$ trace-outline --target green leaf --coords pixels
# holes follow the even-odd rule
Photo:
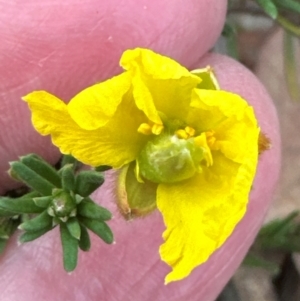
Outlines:
[[[49,216],[47,212],[45,211],[43,212],[37,216],[23,223],[19,226],[19,229],[26,231],[31,231],[31,232],[40,230],[52,226],[53,218]]]
[[[52,183],[55,187],[60,188],[61,188],[61,180],[56,169],[49,164],[43,159],[35,154],[30,154],[20,158],[20,161],[38,174],[43,178]]]
[[[20,243],[24,243],[27,242],[32,241],[40,237],[49,231],[52,230],[53,227],[50,226],[36,231],[25,232],[21,235],[19,239]]]
[[[74,169],[72,164],[68,164],[64,166],[60,171],[62,179],[62,186],[64,190],[69,191],[73,191],[75,187],[75,182]]]
[[[92,201],[88,199],[84,199],[78,206],[77,208],[78,210],[78,214],[84,217],[92,219],[96,219],[102,221],[110,220],[112,216],[111,212],[104,208],[98,205]]]
[[[63,260],[64,268],[67,272],[71,272],[72,271],[76,268],[77,264],[78,256],[78,247],[79,243],[78,240],[71,235],[67,227],[64,223],[61,223],[60,228],[61,240],[63,252]]]
[[[259,5],[261,6],[265,13],[271,17],[272,19],[276,19],[278,15],[278,11],[276,6],[273,2],[272,0],[256,0]]]
[[[274,274],[277,274],[280,270],[280,266],[272,261],[266,260],[263,258],[250,253],[248,253],[243,262],[243,264],[248,266],[251,267],[256,267],[265,269],[269,271]]]
[[[80,218],[79,220],[81,224],[89,229],[97,235],[105,242],[109,244],[113,243],[113,234],[111,230],[106,223],[101,221],[89,219],[90,218]]]
[[[54,185],[42,177],[23,163],[16,161],[14,162],[10,162],[11,170],[12,173],[17,175],[17,177],[29,187],[43,195],[51,195],[52,189],[56,188],[55,187]]]
[[[61,162],[61,167],[63,167],[68,164],[73,164],[73,167],[74,171],[82,164],[73,157],[74,156],[68,155],[63,155]]]
[[[81,234],[79,242],[79,246],[81,250],[85,251],[89,251],[91,246],[90,238],[87,230],[85,226],[80,225],[81,229]]]
[[[293,212],[285,218],[280,220],[276,220],[271,222],[262,228],[254,244],[259,248],[263,250],[269,250],[273,249],[288,252],[300,252],[300,224],[294,219],[298,216],[298,212]]]
[[[277,219],[263,226],[260,231],[258,235],[258,236],[262,236],[269,237],[279,234],[284,234],[286,233],[293,227],[295,218],[299,215],[299,211],[295,211],[291,213],[288,216],[283,219]]]
[[[28,198],[24,197],[13,199],[12,198],[0,197],[0,209],[5,210],[14,214],[31,213],[39,213],[43,211],[43,208],[38,207],[34,202],[32,198]],[[1,211],[0,214],[1,216]]]
[[[300,2],[298,2],[294,0],[274,0],[274,1],[277,5],[281,7],[289,10],[293,12],[300,13]]]
[[[71,235],[78,240],[80,239],[81,233],[81,228],[79,223],[77,219],[78,218],[72,217],[74,218],[69,218],[67,222],[66,221],[66,225]]]
[[[42,208],[46,209],[49,205],[53,199],[53,196],[45,196],[41,197],[37,197],[33,198],[33,200],[36,205],[37,206],[41,208]]]
[[[83,171],[78,174],[76,178],[75,190],[75,194],[76,193],[84,197],[88,196],[99,187],[103,184],[104,180],[104,176],[102,173],[95,171],[89,170],[91,171]]]
[[[17,215],[19,215],[14,212],[8,211],[1,208],[0,209],[0,217],[13,217]]]

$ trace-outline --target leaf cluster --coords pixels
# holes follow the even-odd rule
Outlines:
[[[32,190],[28,193],[18,198],[0,197],[0,246],[3,250],[6,241],[11,235],[17,226],[24,231],[19,239],[21,243],[28,242],[36,239],[58,226],[60,229],[60,234],[63,252],[64,269],[69,272],[75,269],[77,265],[78,250],[89,251],[91,244],[88,230],[92,231],[106,243],[111,244],[113,241],[113,234],[106,222],[112,218],[111,213],[105,208],[93,202],[89,195],[104,183],[104,175],[102,171],[107,170],[109,166],[99,167],[98,170],[89,170],[77,171],[78,162],[70,156],[65,156],[58,171],[40,157],[34,154],[29,154],[10,164],[9,174],[15,179],[24,183]],[[1,246],[1,238],[3,242]]]

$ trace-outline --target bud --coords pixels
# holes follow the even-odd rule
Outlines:
[[[76,203],[75,199],[70,195],[71,194],[60,189],[55,189],[53,192],[53,198],[52,202],[48,208],[51,213],[52,211],[54,215],[58,217],[67,217],[73,214],[77,204]]]

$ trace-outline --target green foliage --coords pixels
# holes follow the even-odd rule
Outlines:
[[[296,211],[291,213],[286,217],[282,219],[278,219],[271,222],[262,227],[255,241],[245,259],[243,264],[253,267],[258,267],[263,268],[270,271],[273,275],[277,274],[280,270],[280,266],[275,262],[270,259],[265,259],[264,254],[274,253],[275,252],[285,254],[290,254],[294,252],[300,252],[300,227],[299,212]]]
[[[104,175],[102,171],[91,170],[77,171],[79,165],[71,156],[67,156],[61,161],[62,165],[60,169],[56,170],[41,158],[34,154],[31,154],[20,158],[21,161],[11,162],[10,174],[16,179],[22,182],[33,190],[29,193],[19,198],[0,197],[0,220],[4,221],[0,225],[0,251],[4,249],[6,241],[11,235],[18,225],[21,230],[25,231],[20,237],[20,243],[28,242],[38,238],[57,226],[60,228],[60,233],[63,252],[64,269],[69,272],[75,269],[77,265],[78,253],[79,248],[84,251],[89,251],[91,244],[87,229],[94,232],[97,235],[106,243],[113,243],[113,234],[106,222],[111,219],[111,214],[108,210],[93,202],[89,196],[94,191],[104,183]],[[99,170],[105,170],[109,168],[105,165],[103,168],[99,167]],[[23,222],[19,223],[21,217]]]
[[[278,10],[275,4],[272,0],[256,0],[257,3],[261,6],[265,13],[271,17],[272,19],[276,19],[278,15]]]

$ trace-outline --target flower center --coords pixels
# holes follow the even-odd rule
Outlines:
[[[188,126],[183,129],[176,130],[173,135],[164,132],[156,136],[148,142],[142,150],[137,159],[137,175],[156,183],[173,183],[188,179],[195,175],[196,172],[201,172],[203,164],[210,165],[212,164],[212,160],[210,150],[207,144],[207,138],[205,132],[194,138],[195,130]]]

